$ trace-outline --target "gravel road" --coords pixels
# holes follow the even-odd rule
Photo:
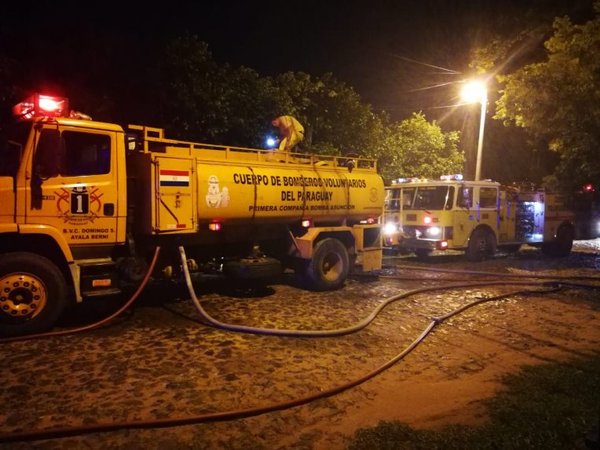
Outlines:
[[[153,283],[130,310],[103,328],[75,335],[0,344],[2,390],[0,394],[0,435],[48,429],[197,417],[212,413],[253,408],[294,401],[358,380],[398,355],[437,317],[476,300],[521,289],[508,279],[503,285],[442,290],[416,295],[388,304],[367,327],[356,333],[326,338],[268,336],[227,331],[204,324],[183,286]],[[537,364],[597,353],[600,346],[600,304],[598,290],[566,289],[555,292],[513,296],[479,305],[438,325],[419,347],[384,372],[343,392],[295,407],[239,419],[206,422],[161,428],[121,429],[50,439],[0,444],[0,449],[110,449],[343,449],[357,428],[376,425],[381,420],[400,420],[417,427],[435,427],[452,423],[478,424],[486,419],[480,401],[493,395],[500,387],[499,376],[517,370],[521,364]],[[352,277],[340,291],[323,293],[300,291],[288,277],[262,289],[237,289],[216,282],[196,286],[204,309],[221,322],[266,328],[333,330],[348,327],[368,316],[391,297],[407,290],[473,279],[466,275],[439,271],[463,269],[529,275],[600,277],[600,244],[596,241],[578,241],[571,256],[559,259],[547,258],[534,248],[525,248],[515,255],[502,255],[473,266],[456,253],[434,256],[424,263],[411,257],[389,258],[378,277]],[[62,328],[100,319],[114,304],[78,306],[62,323]],[[430,271],[409,271],[408,265],[434,269]],[[480,277],[476,280],[506,280],[500,276]]]

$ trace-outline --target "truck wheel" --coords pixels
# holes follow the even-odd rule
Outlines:
[[[543,243],[541,248],[543,253],[548,256],[557,257],[565,257],[569,255],[572,248],[574,237],[574,230],[572,226],[564,225],[559,228],[555,240],[549,242]]]
[[[310,289],[317,291],[335,290],[341,287],[347,278],[349,271],[349,258],[347,249],[339,240],[332,238],[327,238],[318,242],[314,249],[313,256],[303,273],[303,280]]]
[[[478,227],[471,235],[466,252],[467,261],[481,261],[492,256],[496,250],[496,240],[494,235],[489,231]]]
[[[67,287],[63,275],[56,265],[48,259],[42,256],[24,252],[15,252],[0,256],[0,335],[7,336],[15,336],[43,332],[52,327],[66,306],[66,299]]]

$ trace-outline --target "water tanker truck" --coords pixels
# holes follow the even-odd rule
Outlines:
[[[243,281],[270,279],[288,268],[294,271],[306,288],[321,291],[340,288],[352,270],[372,271],[381,268],[382,240],[378,217],[383,213],[384,187],[373,160],[304,154],[206,144],[167,139],[161,128],[133,125],[124,128],[116,124],[95,121],[68,109],[68,99],[37,95],[15,106],[16,120],[0,150],[0,335],[11,336],[40,332],[53,327],[68,303],[121,293],[144,278],[157,246],[162,249],[153,273],[157,276],[175,276],[182,271],[177,246],[185,246],[189,267],[198,274],[217,275]]]

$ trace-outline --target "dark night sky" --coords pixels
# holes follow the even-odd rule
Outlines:
[[[43,35],[61,45],[76,46],[80,36],[101,40],[107,35],[118,34],[124,46],[131,41],[131,52],[145,51],[140,42],[150,45],[166,36],[190,32],[207,42],[217,62],[251,67],[266,76],[288,71],[303,71],[317,76],[330,71],[335,77],[353,86],[365,101],[398,117],[406,116],[413,111],[423,110],[428,116],[437,112],[434,106],[450,101],[451,93],[448,89],[437,98],[431,92],[419,90],[441,80],[435,69],[407,60],[414,60],[463,72],[468,69],[469,50],[482,43],[490,30],[501,30],[517,23],[526,23],[532,14],[552,17],[558,14],[576,14],[584,8],[591,9],[592,0],[555,1],[551,0],[479,0],[361,1],[315,0],[270,2],[260,1],[205,1],[192,2],[161,2],[157,7],[146,3],[124,2],[12,2],[4,6],[0,21],[0,32],[13,38],[0,40],[0,45],[13,45],[12,51],[21,51],[19,35]],[[444,75],[441,79],[448,82],[467,75]]]

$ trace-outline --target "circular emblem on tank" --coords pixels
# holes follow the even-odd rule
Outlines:
[[[378,198],[378,190],[375,188],[371,188],[369,192],[369,198],[371,202],[376,202]]]

